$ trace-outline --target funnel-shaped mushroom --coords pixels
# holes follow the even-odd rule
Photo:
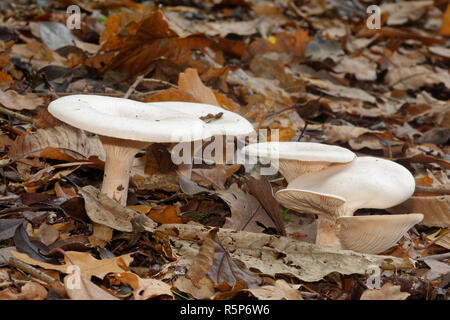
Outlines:
[[[287,189],[279,190],[275,196],[279,202],[289,209],[296,202],[299,209],[306,213],[327,215],[331,218],[341,216],[351,216],[357,209],[368,208],[385,209],[406,201],[413,193],[415,188],[415,180],[411,173],[404,167],[392,161],[373,157],[359,157],[345,165],[339,165],[331,166],[320,171],[305,174],[290,182]]]
[[[331,166],[321,171],[305,174],[290,182],[287,189],[281,190],[276,193],[275,197],[283,206],[304,213],[319,214],[319,222],[316,243],[324,245],[370,253],[378,253],[384,251],[394,244],[415,224],[421,221],[423,217],[422,214],[352,217],[353,213],[359,208],[372,208],[385,209],[396,205],[408,199],[414,192],[415,182],[413,177],[407,169],[391,161],[372,157],[360,157],[348,164],[337,166]]]
[[[138,151],[155,142],[165,143],[170,142],[184,142],[205,139],[215,135],[245,135],[253,132],[253,127],[247,120],[236,114],[216,106],[205,104],[181,102],[166,102],[144,103],[127,99],[92,95],[73,95],[60,98],[50,103],[48,109],[51,114],[60,120],[73,126],[99,135],[106,153],[106,159],[102,192],[121,204],[126,205],[130,171],[134,157]],[[209,123],[200,119],[217,114],[221,114]]]
[[[307,142],[263,142],[248,145],[242,149],[242,152],[250,156],[255,156],[269,160],[273,165],[277,165],[280,172],[289,183],[298,177],[304,174],[320,171],[334,164],[350,163],[357,156],[351,151],[341,147],[317,143]]]

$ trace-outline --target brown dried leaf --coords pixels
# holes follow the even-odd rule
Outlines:
[[[227,220],[223,227],[238,230],[243,230],[253,232],[261,232],[265,230],[265,228],[276,228],[277,227],[267,212],[258,200],[250,194],[238,188],[237,184],[232,184],[228,190],[222,191],[218,191],[216,194],[227,203],[231,210],[232,214],[231,218],[227,218]]]
[[[79,193],[83,196],[85,203],[86,213],[93,222],[104,225],[119,231],[132,232],[133,230],[131,220],[134,217],[139,216],[139,214],[132,210],[126,208],[122,206],[115,201],[100,192],[99,190],[92,186],[86,186],[79,189]],[[156,227],[156,223],[147,218],[146,225],[145,227],[149,230]]]
[[[244,290],[250,292],[252,295],[260,300],[303,300],[300,292],[298,289],[299,285],[292,285],[283,280],[277,280],[274,285],[268,285],[256,288]]]
[[[269,275],[284,274],[288,273],[308,282],[316,281],[333,272],[344,274],[366,274],[375,265],[390,269],[409,269],[414,268],[411,261],[395,257],[357,253],[352,251],[324,247],[300,241],[287,237],[233,230],[222,228],[217,234],[220,242],[233,258],[240,259],[250,270],[258,270],[262,273]],[[168,234],[174,243],[173,250],[175,256],[182,257],[179,263],[184,266],[191,265],[200,248],[195,242],[206,237],[210,229],[203,226],[185,224],[181,225],[162,225],[157,229]]]
[[[96,157],[104,162],[105,154],[101,142],[97,137],[89,137],[81,130],[65,125],[46,129],[39,129],[32,135],[26,135],[18,136],[11,147],[8,154],[11,158],[16,160],[31,156],[37,156],[66,161],[87,160],[92,157]],[[59,151],[57,152],[48,152],[50,151]]]
[[[400,286],[394,286],[391,282],[387,282],[379,289],[368,289],[364,291],[359,300],[404,300],[410,296],[410,294],[405,292],[400,292]]]
[[[277,231],[282,235],[286,235],[285,225],[281,212],[280,207],[278,203],[274,197],[272,187],[270,183],[265,176],[261,176],[259,180],[258,180],[250,176],[246,183],[249,189],[250,194],[252,194],[263,206],[265,210],[269,215],[274,222],[276,226]]]
[[[40,105],[44,103],[44,98],[40,97],[33,93],[28,93],[24,95],[19,95],[15,90],[10,90],[5,92],[0,89],[0,103],[4,106],[9,109],[16,110],[34,110]]]
[[[206,275],[209,278],[214,282],[216,286],[221,284],[226,283],[230,286],[234,286],[239,280],[244,280],[248,288],[256,288],[261,282],[261,278],[256,274],[250,271],[242,261],[231,257],[224,247],[221,244],[215,233],[210,233],[210,237],[212,238],[214,247],[214,257],[212,265]]]
[[[420,197],[414,196],[410,198],[406,201],[401,204],[387,210],[392,213],[421,213],[425,216],[421,224],[428,226],[450,227],[450,195],[442,195],[440,196],[418,196]]]
[[[212,89],[205,86],[201,80],[196,69],[187,68],[184,73],[180,73],[178,81],[178,87],[193,96],[199,102],[213,105],[220,106],[218,102]]]
[[[204,240],[197,254],[192,262],[191,266],[186,274],[193,283],[193,284],[197,286],[198,282],[204,277],[213,264],[214,258],[215,248],[213,239],[213,235],[217,232],[217,229],[214,229],[209,232],[207,237]]]
[[[236,164],[228,165],[217,164],[214,168],[206,169],[192,169],[191,176],[191,180],[196,182],[202,185],[207,186],[213,185],[215,189],[224,190],[224,185],[228,178],[236,172],[240,168],[240,164]]]
[[[89,278],[92,276],[96,276],[102,279],[107,273],[118,273],[128,271],[128,266],[133,260],[131,254],[126,254],[113,258],[98,260],[88,253],[84,252],[70,251],[65,252],[70,258],[75,266],[77,266],[80,270],[81,274]],[[32,265],[37,265],[45,269],[56,270],[65,273],[72,272],[69,267],[73,264],[65,256],[65,263],[61,265],[50,264],[30,258],[27,254],[14,251],[11,253],[18,259]]]
[[[67,275],[64,279],[64,285],[68,296],[73,300],[120,300],[115,297],[90,281],[87,276],[81,273],[79,269],[75,267],[71,269],[71,273]]]

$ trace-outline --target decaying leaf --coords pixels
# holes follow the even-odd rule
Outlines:
[[[132,232],[132,228],[131,219],[139,214],[132,210],[125,208],[99,191],[99,190],[92,186],[86,186],[79,189],[79,193],[83,196],[85,203],[86,213],[93,222],[104,225],[119,231]],[[156,223],[149,219],[146,219],[146,223],[145,227],[149,230],[156,227]]]
[[[19,95],[16,91],[12,90],[6,91],[0,90],[0,103],[9,109],[16,110],[34,110],[40,105],[44,103],[44,98],[40,97],[33,93],[28,93],[24,95]]]
[[[11,146],[9,152],[9,156],[13,159],[21,159],[30,156],[35,156],[46,157],[52,159],[71,161],[82,160],[88,160],[93,156],[103,161],[105,157],[104,151],[100,141],[97,137],[89,137],[81,130],[65,125],[47,129],[39,129],[32,135],[23,135],[18,137]]]
[[[387,282],[379,289],[368,289],[361,294],[360,300],[404,300],[410,296],[410,294],[406,292],[400,292],[400,286],[396,286],[389,282]]]
[[[318,281],[334,271],[343,274],[366,274],[375,265],[390,269],[409,269],[414,267],[411,261],[389,256],[362,254],[351,251],[335,249],[316,245],[281,236],[274,236],[261,233],[255,233],[243,231],[238,231],[222,228],[217,234],[219,240],[223,247],[229,252],[231,257],[241,260],[249,269],[258,270],[262,273],[270,275],[283,274],[291,274],[304,281]],[[207,236],[209,228],[191,225],[162,225],[157,229],[170,235],[175,244],[174,249],[176,255],[183,257],[183,263],[190,265],[198,251],[198,246],[194,240],[202,239]]]
[[[68,296],[73,300],[120,300],[115,297],[95,284],[89,280],[87,276],[83,275],[78,268],[72,267],[69,274],[64,278],[64,285]]]
[[[39,261],[31,258],[26,254],[14,251],[12,251],[13,256],[20,260],[32,265],[37,265],[45,269],[56,270],[65,273],[71,273],[73,268],[68,268],[73,265],[80,269],[81,274],[89,278],[92,276],[96,276],[102,279],[107,273],[118,273],[128,271],[128,267],[132,260],[131,254],[127,254],[114,258],[98,260],[88,253],[85,252],[69,251],[65,253],[69,256],[72,261],[71,263],[66,256],[65,258],[65,263],[61,265],[52,264]]]
[[[244,290],[250,292],[254,296],[260,300],[303,300],[300,292],[298,289],[299,285],[292,285],[283,280],[277,280],[274,285],[267,285],[256,288]]]
[[[215,193],[228,204],[231,210],[232,214],[231,218],[227,218],[224,228],[228,228],[236,230],[244,230],[254,232],[260,232],[267,228],[276,228],[276,225],[259,201],[255,197],[248,193],[239,189],[237,185],[234,184],[227,190]]]
[[[450,201],[450,195],[442,195],[438,196],[414,196],[410,198],[401,204],[387,210],[393,213],[422,213],[424,216],[424,220],[420,223],[429,226],[435,226],[446,227],[450,226],[450,209],[449,205]]]
[[[131,272],[116,273],[115,275],[113,276],[121,282],[130,286],[133,290],[134,300],[142,300],[153,299],[159,297],[162,299],[173,299],[174,297],[170,285],[162,281],[154,279],[142,279],[137,275]]]

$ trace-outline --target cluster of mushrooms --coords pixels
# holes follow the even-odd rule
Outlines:
[[[302,213],[317,214],[319,218],[316,244],[368,253],[380,253],[391,247],[413,226],[423,219],[423,214],[352,216],[356,210],[362,208],[375,208],[382,209],[394,206],[408,199],[414,193],[415,181],[410,172],[394,162],[374,157],[356,157],[354,153],[341,147],[305,142],[266,142],[249,145],[242,149],[245,154],[264,158],[278,162],[279,170],[288,182],[287,188],[277,192],[274,197],[285,207]],[[201,103],[171,102],[144,103],[127,99],[93,95],[72,95],[57,99],[49,104],[48,111],[58,119],[74,127],[98,134],[104,148],[106,156],[102,192],[122,205],[126,205],[131,168],[136,154],[153,143],[183,143],[207,139],[213,136],[247,136],[254,133],[253,126],[245,118],[216,106]]]
[[[375,215],[353,216],[356,210],[364,208],[385,209],[404,202],[414,193],[415,181],[411,173],[404,167],[392,161],[374,157],[358,157],[350,150],[336,146],[307,142],[265,142],[247,145],[242,150],[246,155],[264,158],[277,166],[288,183],[287,188],[278,191],[275,195],[276,200],[285,207],[302,213],[318,215],[318,223],[316,243],[321,245],[373,254],[381,253],[396,244],[408,230],[423,219],[423,214]]]

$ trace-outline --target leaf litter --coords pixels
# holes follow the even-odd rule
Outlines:
[[[352,1],[352,5],[343,5],[343,1],[262,2],[254,0],[245,3],[209,0],[195,6],[186,1],[161,1],[159,6],[128,1],[111,4],[82,0],[81,29],[69,30],[64,23],[65,7],[54,3],[44,8],[32,3],[1,6],[2,14],[10,18],[0,32],[0,298],[20,300],[69,299],[172,299],[179,297],[198,299],[424,299],[449,299],[449,163],[450,91],[449,64],[450,6],[444,1],[381,1],[381,29],[367,29],[365,1]],[[48,103],[58,97],[78,93],[126,97],[141,101],[180,101],[209,103],[237,113],[250,120],[255,129],[278,130],[280,141],[310,141],[344,146],[359,154],[388,158],[405,166],[416,176],[416,192],[409,200],[383,213],[423,213],[426,218],[393,247],[380,255],[370,255],[315,246],[316,227],[315,218],[285,210],[274,200],[273,193],[287,184],[279,175],[254,178],[247,169],[228,158],[226,165],[216,164],[214,158],[188,168],[175,166],[170,159],[171,145],[157,145],[142,151],[134,161],[127,206],[122,207],[99,192],[105,155],[98,136],[62,124],[47,112]],[[366,286],[372,265],[381,267],[383,284],[376,290]],[[16,285],[1,277],[3,270],[11,271]],[[210,123],[222,117],[221,113],[205,116],[202,120]],[[32,275],[32,279],[23,277],[22,272]],[[16,13],[22,8],[26,15]]]

